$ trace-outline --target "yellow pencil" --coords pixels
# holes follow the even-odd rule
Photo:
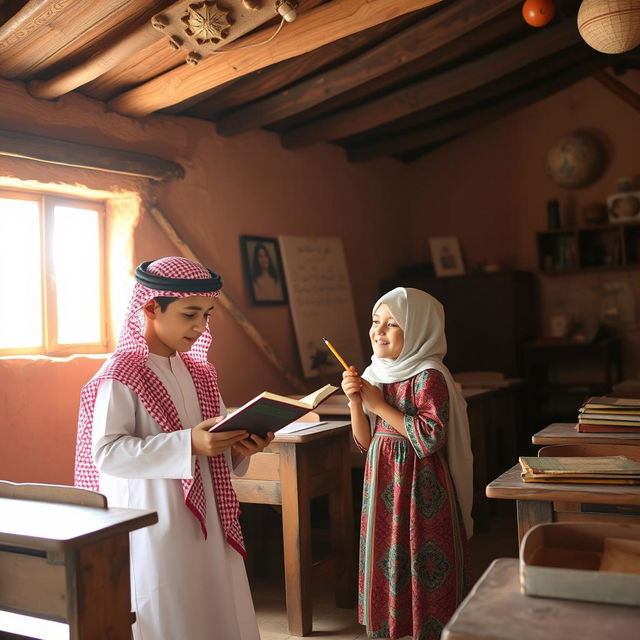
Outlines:
[[[349,366],[344,359],[327,339],[323,337],[322,339],[326,345],[340,363],[344,368],[345,370],[349,371],[350,367]]]

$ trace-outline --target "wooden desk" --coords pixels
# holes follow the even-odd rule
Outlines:
[[[0,498],[0,609],[68,623],[70,627],[70,640],[130,639],[132,625],[129,567],[129,532],[156,523],[158,519],[156,512],[117,508],[102,509],[91,507],[27,500]]]
[[[640,485],[626,485],[539,483],[524,483],[521,478],[521,466],[517,464],[487,486],[486,494],[489,498],[510,499],[516,500],[519,543],[529,528],[540,523],[569,521],[574,522],[588,521],[640,523]]]
[[[494,561],[473,588],[444,629],[440,640],[563,640],[577,638],[581,640],[626,639],[637,638],[640,627],[640,608],[526,596],[520,592],[518,559],[501,558]]]
[[[629,444],[640,445],[640,433],[580,433],[575,430],[575,423],[553,423],[532,436],[532,443],[538,445],[567,444]]]
[[[329,501],[332,553],[330,567],[336,580],[336,606],[344,608],[355,607],[357,574],[352,505],[350,451],[351,427],[349,422],[333,422],[300,432],[278,436],[265,451],[251,457],[248,470],[243,476],[232,475],[232,481],[240,502],[277,505],[282,505],[286,602],[290,634],[304,636],[312,631],[312,613],[311,590],[312,576],[310,502],[313,497],[328,494]]]

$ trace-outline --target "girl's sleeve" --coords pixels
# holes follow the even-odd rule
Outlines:
[[[121,478],[152,479],[191,479],[193,475],[196,457],[191,455],[191,429],[186,429],[169,433],[161,433],[143,438],[136,435],[136,410],[138,403],[136,394],[125,385],[115,380],[105,380],[99,386],[94,410],[93,431],[93,456],[96,467],[104,474]]]
[[[419,459],[435,454],[446,442],[449,408],[449,398],[447,386],[444,377],[438,370],[428,369],[417,375],[413,382],[413,387],[415,402],[415,413],[411,414],[405,411],[404,423],[410,441]]]

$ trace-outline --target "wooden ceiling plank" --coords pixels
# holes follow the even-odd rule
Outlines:
[[[541,54],[550,55],[576,43],[580,38],[575,22],[571,20],[560,23],[548,29],[432,78],[421,81],[355,108],[324,117],[282,134],[281,138],[284,148],[300,148],[312,144],[349,137],[411,114],[445,100],[474,89],[534,62]]]
[[[339,144],[348,148],[351,154],[359,160],[365,160],[386,153],[378,151],[395,141],[398,136],[403,136],[415,130],[429,126],[442,119],[469,110],[479,104],[500,98],[511,92],[523,90],[526,86],[543,80],[558,72],[561,72],[572,65],[581,63],[594,55],[592,51],[580,45],[576,45],[554,56],[542,58],[525,68],[488,83],[474,90],[441,102],[421,111],[373,130],[347,139],[339,140]]]
[[[53,99],[70,92],[102,75],[123,60],[125,60],[139,51],[153,44],[162,38],[162,34],[152,27],[150,23],[146,23],[107,48],[101,50],[77,66],[67,70],[45,81],[32,80],[28,85],[28,90],[33,97],[44,99]]]
[[[85,144],[13,131],[0,130],[0,156],[19,158],[72,167],[103,171],[146,178],[162,182],[184,177],[184,168],[177,163],[158,157],[140,153]]]
[[[295,22],[287,25],[273,42],[250,49],[241,49],[205,59],[195,69],[182,65],[144,84],[118,96],[109,102],[110,108],[125,115],[142,116],[183,101],[193,96],[262,68],[307,52],[404,14],[436,4],[443,0],[403,0],[401,4],[394,0],[333,0],[299,16]]]
[[[228,110],[238,105],[259,99],[293,83],[297,80],[307,76],[321,68],[326,67],[342,59],[346,56],[388,36],[414,20],[411,15],[402,17],[341,39],[308,53],[259,70],[221,87],[213,95],[187,111],[187,115],[207,119],[214,118],[217,114]]]
[[[396,68],[389,72],[345,92],[320,103],[316,106],[274,123],[268,125],[267,129],[280,133],[295,128],[307,122],[331,112],[358,104],[388,92],[411,81],[415,81],[435,72],[440,68],[464,63],[469,59],[504,45],[507,39],[513,40],[524,30],[523,23],[520,8],[516,6],[515,10],[509,10],[494,19],[418,59]]]
[[[23,9],[0,29],[0,75],[6,78],[24,78],[59,60],[69,52],[83,46],[95,37],[96,31],[101,29],[105,31],[116,26],[122,20],[126,20],[141,9],[145,3],[133,4],[128,0],[102,0],[98,2],[71,0],[31,0]]]
[[[29,91],[34,97],[48,99],[56,98],[90,82],[133,55],[158,41],[162,41],[165,47],[168,47],[167,37],[151,26],[150,21],[146,20],[142,26],[112,45],[99,51],[78,65],[63,72],[45,81],[32,81],[29,85]],[[249,12],[234,23],[227,38],[216,44],[208,47],[213,50],[222,47],[240,38],[273,18],[276,10],[270,5],[265,5],[257,11],[243,10]],[[158,7],[153,13],[161,12],[163,7]],[[185,48],[180,53],[185,56]],[[240,0],[236,0],[238,6]]]
[[[489,105],[483,104],[468,114],[452,118],[447,121],[439,121],[421,130],[396,136],[394,140],[388,140],[378,145],[371,145],[364,153],[357,149],[347,151],[348,159],[354,162],[364,161],[380,155],[401,154],[425,147],[429,147],[481,127],[553,94],[587,77],[597,66],[607,64],[603,57],[594,57],[579,64],[571,65],[563,71],[552,75],[544,80],[526,88],[519,92],[511,93]]]
[[[120,62],[111,69],[94,80],[82,86],[81,92],[91,97],[103,101],[107,101],[124,91],[146,82],[184,64],[184,51],[169,49],[164,41],[160,40]],[[254,33],[250,33],[237,41],[233,46],[242,46],[266,39],[272,34],[276,27],[268,23],[264,28]],[[327,0],[305,0],[298,12],[307,11]]]
[[[237,110],[217,122],[217,132],[222,135],[231,136],[278,121],[310,108],[403,66],[425,55],[470,32],[519,3],[515,0],[497,0],[492,2],[470,4],[457,2],[441,10],[339,67],[288,88],[283,92]]]
[[[600,69],[593,73],[593,78],[619,98],[640,113],[640,95],[629,87],[612,76],[603,69]]]

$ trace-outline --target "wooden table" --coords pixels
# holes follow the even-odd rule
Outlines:
[[[640,433],[580,433],[575,430],[575,423],[553,423],[532,436],[532,443],[538,445],[569,444],[629,444],[640,445]]]
[[[516,500],[519,543],[529,528],[540,523],[572,521],[626,522],[632,524],[640,524],[640,485],[571,484],[551,483],[524,483],[521,478],[521,466],[517,464],[486,486],[486,494],[488,498],[511,499]]]
[[[564,640],[577,638],[581,640],[630,639],[638,637],[640,626],[640,608],[625,606],[526,596],[520,592],[518,559],[502,558],[494,561],[473,588],[444,629],[440,640]]]
[[[355,607],[357,574],[352,504],[350,455],[351,427],[350,422],[332,422],[295,433],[277,436],[265,451],[251,457],[248,470],[243,476],[232,475],[232,481],[240,502],[277,505],[282,505],[286,602],[290,634],[301,636],[309,634],[312,629],[312,609],[311,594],[312,574],[310,500],[319,495],[328,495],[332,546],[332,553],[328,564],[336,580],[336,606],[344,608]],[[312,567],[317,573],[323,569]]]
[[[97,640],[130,639],[132,623],[129,562],[129,532],[156,523],[158,519],[156,512],[119,508],[100,508],[26,500],[0,498],[0,609],[68,623],[70,627],[70,640]]]

